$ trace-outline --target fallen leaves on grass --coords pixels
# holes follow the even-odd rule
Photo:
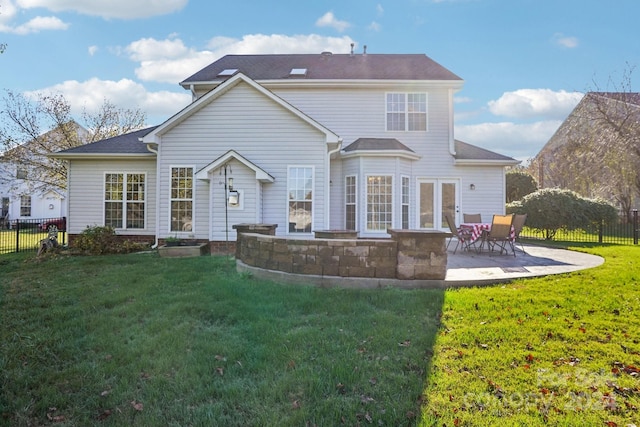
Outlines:
[[[134,400],[130,402],[132,407],[137,411],[141,412],[142,410],[143,412],[143,404],[140,402],[136,402],[138,401]]]
[[[57,423],[66,421],[66,417],[63,415],[55,415],[53,414],[57,411],[57,407],[49,407],[46,415],[48,419],[52,422]]]

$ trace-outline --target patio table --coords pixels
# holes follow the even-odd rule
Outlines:
[[[471,236],[469,244],[473,244],[477,241],[482,237],[482,233],[485,231],[490,232],[492,223],[461,223],[459,227],[469,229],[471,230]],[[510,239],[515,242],[515,230],[512,224],[510,232]]]

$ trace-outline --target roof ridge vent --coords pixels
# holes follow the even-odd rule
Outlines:
[[[321,52],[321,55],[324,56],[331,56],[332,54],[332,52],[330,51],[325,51]]]

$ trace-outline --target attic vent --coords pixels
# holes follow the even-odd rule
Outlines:
[[[225,69],[218,73],[218,76],[231,76],[237,72],[239,70],[237,69]]]
[[[306,76],[307,73],[307,69],[305,68],[292,68],[290,72],[290,76]]]

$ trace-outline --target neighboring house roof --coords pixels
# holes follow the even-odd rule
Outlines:
[[[507,156],[503,155],[475,146],[456,139],[454,143],[456,153],[454,157],[455,163],[460,165],[464,164],[468,165],[489,164],[517,165],[520,161]]]
[[[154,154],[149,151],[146,145],[140,139],[158,127],[154,126],[109,138],[55,153],[52,157],[61,158],[105,157],[107,155],[121,157],[126,157],[153,156]]]
[[[463,81],[462,79],[424,54],[333,54],[329,52],[318,54],[242,55],[227,55],[189,77],[179,84],[186,88],[192,84],[224,81],[236,72],[240,72],[257,81],[272,80],[425,80]]]
[[[589,92],[588,94],[599,96],[601,96],[631,104],[640,106],[640,93],[636,92]]]

